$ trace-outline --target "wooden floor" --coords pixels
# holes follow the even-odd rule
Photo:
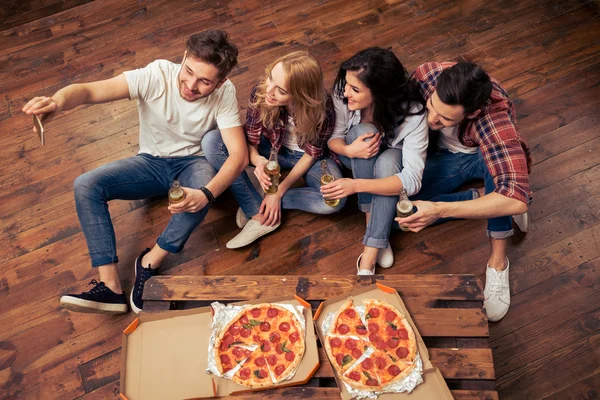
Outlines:
[[[71,313],[59,307],[60,294],[82,291],[94,275],[75,210],[71,183],[80,173],[137,153],[138,118],[135,102],[123,101],[105,105],[83,107],[63,114],[47,126],[47,145],[42,148],[30,129],[31,120],[19,111],[26,100],[36,95],[50,95],[68,83],[104,79],[159,58],[180,61],[185,37],[204,28],[226,28],[240,48],[240,63],[232,78],[244,109],[250,89],[268,61],[293,50],[308,49],[321,60],[330,86],[340,61],[367,46],[391,47],[410,71],[422,62],[465,59],[477,62],[503,83],[517,105],[520,132],[531,144],[534,166],[530,181],[535,194],[530,210],[531,232],[514,237],[510,246],[512,305],[507,317],[491,326],[491,345],[495,359],[496,387],[502,399],[597,399],[600,388],[600,6],[597,1],[421,0],[402,1],[178,0],[65,0],[5,1],[0,14],[0,175],[0,242],[0,399],[113,399],[118,392],[121,333],[135,315],[112,317]],[[343,212],[326,217],[286,211],[281,229],[244,250],[228,251],[223,244],[238,232],[233,218],[236,206],[231,195],[222,196],[180,254],[170,257],[162,273],[175,275],[282,274],[351,274],[361,247],[365,221],[352,200]],[[386,273],[473,273],[483,278],[488,251],[484,221],[458,221],[430,228],[418,234],[396,233],[391,238],[397,261]],[[110,206],[116,230],[121,272],[126,290],[132,286],[132,262],[142,249],[151,245],[170,219],[163,199],[136,202],[116,201]]]

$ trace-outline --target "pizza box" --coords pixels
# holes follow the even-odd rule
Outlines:
[[[405,315],[415,334],[418,350],[423,362],[423,382],[419,385],[410,393],[389,393],[380,395],[377,399],[386,400],[399,399],[422,400],[428,400],[432,399],[441,400],[447,399],[452,400],[453,398],[449,389],[439,370],[431,364],[427,349],[408,311],[396,290],[381,284],[377,283],[373,285],[350,292],[350,294],[330,299],[321,303],[314,316],[316,329],[318,335],[321,343],[324,343],[324,333],[322,330],[322,325],[323,321],[327,315],[338,310],[345,301],[350,297],[354,298],[355,303],[360,304],[363,299],[376,299],[384,301],[396,307]],[[343,400],[347,400],[352,399],[352,395],[347,391],[344,384],[337,375],[337,370],[333,368],[335,378],[341,391],[341,396]]]
[[[295,296],[240,302],[236,304],[284,303],[304,306],[304,314],[306,321],[306,347],[304,356],[293,378],[281,384],[264,388],[254,389],[239,385],[230,380],[206,373],[208,358],[208,345],[212,327],[212,306],[188,310],[147,313],[142,312],[123,332],[120,384],[120,398],[124,400],[150,400],[155,399],[166,400],[199,399],[304,384],[310,379],[319,367],[319,361],[311,306],[301,298]]]

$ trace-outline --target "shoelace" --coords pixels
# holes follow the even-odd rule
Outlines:
[[[91,289],[86,293],[92,294],[105,290],[105,286],[103,282],[99,282],[94,279],[93,279],[88,283],[88,287],[90,285],[96,285]]]
[[[149,264],[148,268],[141,268],[141,275],[139,281],[139,283],[136,289],[136,295],[137,295],[141,296],[145,282],[146,281],[152,276],[151,270]]]
[[[503,289],[507,287],[504,283],[501,278],[502,273],[496,273],[491,276],[493,276],[492,281],[490,284],[490,293],[494,295],[499,295],[502,293]]]

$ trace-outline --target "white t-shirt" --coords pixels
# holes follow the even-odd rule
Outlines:
[[[283,146],[291,150],[299,152],[304,152],[304,150],[298,146],[298,140],[297,136],[294,131],[295,129],[295,125],[292,117],[288,115],[288,122],[285,134],[283,140]]]
[[[140,135],[139,140],[140,152],[159,157],[180,157],[192,155],[202,155],[201,140],[207,132],[216,128],[224,129],[242,126],[234,84],[228,80],[207,97],[191,102],[185,100],[180,96],[178,76],[182,65],[165,60],[156,60],[143,68],[124,72],[129,88],[130,100],[138,100],[138,109],[140,121]]]
[[[438,146],[441,148],[446,149],[452,153],[459,153],[472,154],[477,153],[479,147],[469,147],[462,144],[458,138],[458,125],[451,127],[446,127],[440,130],[440,133]]]

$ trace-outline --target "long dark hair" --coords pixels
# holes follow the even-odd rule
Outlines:
[[[346,84],[346,71],[355,71],[358,77],[370,90],[374,100],[373,117],[373,124],[382,132],[389,132],[402,123],[410,115],[419,115],[425,112],[425,102],[419,90],[418,82],[410,78],[407,71],[392,51],[377,47],[372,47],[360,51],[341,64],[333,88],[334,95],[342,99],[347,105],[347,101],[344,97],[344,88]],[[415,102],[421,105],[419,111],[415,112],[409,111]]]

